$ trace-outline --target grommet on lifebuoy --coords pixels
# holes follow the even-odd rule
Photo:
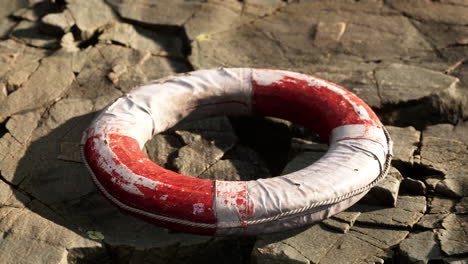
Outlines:
[[[361,99],[345,89],[329,82],[308,75],[278,70],[243,68],[222,68],[210,70],[202,70],[169,77],[140,86],[114,102],[101,113],[83,135],[82,146],[83,158],[99,191],[115,205],[127,213],[163,227],[185,232],[210,235],[251,234],[267,233],[299,227],[326,218],[347,208],[356,202],[387,173],[391,157],[392,141],[376,115]],[[301,170],[282,176],[252,181],[216,181],[200,179],[182,175],[158,166],[145,156],[141,150],[146,142],[156,134],[167,130],[182,120],[194,120],[217,115],[235,115],[240,114],[255,114],[286,119],[310,129],[329,142],[329,150],[320,160]]]

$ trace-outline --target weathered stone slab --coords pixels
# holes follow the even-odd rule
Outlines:
[[[45,52],[35,49],[11,40],[8,40],[0,42],[0,65],[2,66],[0,70],[0,81],[5,87],[5,96],[15,91],[27,81],[32,73],[36,71],[39,66],[39,60],[46,55]]]
[[[168,165],[168,163],[172,157],[171,156],[176,153],[177,149],[183,146],[182,142],[176,137],[171,135],[160,134],[155,136],[149,141],[145,145],[144,150],[149,158],[157,164],[164,167]]]
[[[257,166],[245,161],[237,160],[220,160],[211,166],[198,176],[199,178],[215,180],[244,181],[251,180],[255,180],[261,178],[267,178],[271,176],[267,169],[264,167]]]
[[[458,169],[468,162],[466,152],[467,145],[468,140],[464,134],[467,129],[466,122],[461,122],[459,125],[455,126],[448,124],[440,124],[427,127],[423,132],[423,137],[421,151],[421,163],[441,171],[446,172]]]
[[[408,231],[402,230],[385,229],[361,227],[353,226],[350,232],[344,235],[342,239],[338,240],[319,263],[329,263],[364,262],[365,260],[374,256],[383,254],[385,249],[399,243],[408,233]]]
[[[455,209],[456,213],[464,214],[468,213],[468,197],[464,197],[456,204]]]
[[[427,209],[426,201],[426,197],[424,196],[416,196],[400,195],[398,198],[396,207],[399,208],[409,211],[414,212],[425,213]]]
[[[192,16],[193,16],[200,7],[201,3],[198,1],[183,1],[179,0],[175,1],[169,0],[154,2],[148,0],[128,1],[122,1],[112,0],[107,2],[116,10],[118,14],[124,18],[149,24],[157,24],[182,25]]]
[[[18,167],[18,163],[26,151],[26,145],[24,145],[15,139],[11,134],[7,133],[0,139],[0,171],[3,178],[9,182],[16,185],[24,179],[21,177],[15,177],[15,173]]]
[[[63,33],[61,34],[68,32],[75,23],[74,19],[72,15],[68,9],[66,9],[61,13],[55,13],[49,14],[41,18],[41,20],[44,24],[48,26],[46,29],[53,34],[54,33]]]
[[[16,22],[12,19],[8,17],[17,10],[28,6],[28,1],[22,0],[14,0],[12,1],[7,1],[3,3],[2,2],[2,7],[0,10],[0,38],[3,38],[2,39],[8,35],[10,31],[16,24]]]
[[[182,50],[182,44],[181,39],[165,37],[158,33],[128,24],[114,22],[103,29],[104,32],[99,36],[99,40],[106,43],[117,43],[142,51],[147,51],[154,55],[165,56],[167,55],[179,57],[183,57]]]
[[[434,197],[431,199],[429,199],[429,213],[433,214],[448,213],[452,212],[455,205],[455,201],[451,199],[439,197]]]
[[[13,114],[41,107],[60,97],[67,90],[74,78],[71,68],[71,61],[69,56],[59,52],[49,57],[42,59],[38,68],[21,87],[21,88],[10,94],[8,96],[0,105],[0,121]],[[41,87],[43,89],[37,89],[37,87]]]
[[[436,192],[446,196],[455,198],[462,197],[466,197],[468,194],[468,170],[465,166],[460,168],[449,171],[445,176],[445,179],[438,182],[435,188]]]
[[[275,68],[292,69],[309,69],[304,72],[310,72],[310,64],[324,64],[330,60],[330,56],[322,56],[323,52],[319,52],[319,48],[311,46],[310,33],[324,17],[327,23],[340,23],[347,20],[346,29],[340,39],[339,51],[370,60],[376,60],[391,57],[419,54],[423,54],[432,50],[430,46],[406,18],[399,16],[380,16],[369,14],[360,16],[355,14],[363,12],[359,4],[347,2],[345,8],[339,5],[332,5],[322,2],[302,2],[282,8],[282,12],[278,12],[265,18],[242,26],[238,28],[210,35],[209,39],[195,40],[192,45],[193,49],[191,61],[195,68],[208,68],[220,66],[234,66],[249,65],[257,67],[267,67],[272,64]],[[337,52],[333,49],[326,51]],[[243,43],[251,43],[244,46]]]
[[[0,203],[1,207],[11,207],[20,208],[24,207],[30,202],[30,198],[25,195],[4,182],[0,182]]]
[[[59,43],[57,37],[53,36],[43,33],[40,29],[40,24],[36,22],[32,22],[24,20],[18,23],[12,30],[10,34],[10,37],[18,41],[34,47],[49,49],[55,49],[59,47]]]
[[[261,237],[257,242],[254,248],[254,252],[253,257],[255,261],[264,261],[261,259],[274,259],[277,261],[286,259],[279,254],[281,247],[271,252],[264,250],[264,248],[269,246],[270,248],[274,248],[282,244],[288,245],[296,250],[306,259],[312,263],[319,263],[325,255],[343,235],[337,232],[327,230],[319,225],[315,225],[299,233],[293,232],[280,234],[266,235]]]
[[[353,211],[360,211],[361,213],[355,222],[370,225],[378,225],[401,228],[411,227],[420,220],[426,208],[426,204],[425,197],[421,196],[399,196],[395,208],[385,208],[373,206],[361,205],[357,205],[353,207]]]
[[[447,214],[427,214],[423,216],[415,226],[415,227],[427,229],[434,229],[443,227],[441,225],[443,219],[449,215]]]
[[[178,172],[182,174],[197,177],[204,172],[211,166],[221,159],[225,152],[232,148],[235,143],[235,139],[232,134],[226,133],[216,133],[217,138],[205,140],[201,135],[192,133],[187,131],[177,131],[177,134],[181,136],[183,140],[187,145],[179,149],[177,156],[174,160],[174,165]]]
[[[467,215],[457,214],[450,214],[443,220],[442,225],[443,227],[448,230],[461,231],[468,231],[468,217]]]
[[[252,257],[256,263],[261,264],[267,264],[272,263],[276,264],[285,263],[293,263],[310,264],[311,262],[306,258],[297,250],[285,243],[279,242],[272,244],[267,244],[263,246],[259,244],[256,249],[255,247],[252,253]]]
[[[417,100],[437,93],[455,91],[458,80],[457,78],[434,71],[418,67],[401,64],[397,63],[393,63],[383,68],[376,69],[375,75],[382,98],[383,103],[389,103],[394,104],[413,100]]]
[[[86,1],[74,0],[67,0],[67,8],[71,14],[71,16],[75,22],[76,26],[80,29],[81,33],[81,37],[85,40],[91,38],[97,29],[113,21],[117,20],[111,8],[104,1],[98,0],[90,0]]]
[[[466,232],[462,231],[444,230],[438,230],[438,238],[440,241],[442,251],[449,256],[456,255],[462,255],[468,253],[468,243],[466,240]]]
[[[323,22],[319,22],[317,25],[316,30],[314,41],[314,45],[318,47],[324,47],[336,44],[338,43],[340,39],[343,35],[346,29],[346,23],[342,22],[330,23]]]
[[[17,114],[10,117],[10,118],[6,124],[6,128],[15,139],[22,143],[26,143],[30,138],[33,131],[37,126],[40,119],[45,109],[38,109],[21,114]]]
[[[404,127],[386,126],[386,128],[390,134],[390,135],[394,142],[393,149],[393,160],[396,160],[406,162],[413,163],[415,150],[417,149],[420,142],[421,132],[416,130],[414,127]]]
[[[426,193],[426,186],[423,181],[413,179],[411,178],[406,178],[401,182],[401,186],[402,191],[410,194],[417,195],[425,195]]]
[[[48,220],[25,208],[2,207],[0,210],[1,219],[0,224],[0,231],[2,234],[0,241],[0,253],[3,263],[8,264],[18,263],[18,255],[26,263],[66,263],[68,251],[80,247],[99,248],[102,252],[104,249],[100,243],[84,238],[80,235],[60,225]]]
[[[387,2],[393,7],[401,11],[418,20],[432,21],[444,24],[455,24],[464,25],[468,24],[468,19],[466,15],[468,12],[468,5],[463,1],[450,1],[430,2],[422,0],[409,1],[401,0],[392,0]]]
[[[347,233],[354,224],[355,221],[360,214],[360,212],[343,211],[335,215],[330,218],[324,220],[322,223],[329,228],[338,231],[345,233]]]
[[[409,237],[401,242],[398,247],[398,249],[402,256],[402,260],[411,263],[419,262],[422,263],[426,263],[430,260],[436,260],[442,258],[442,254],[440,249],[440,245],[436,241],[436,235],[431,231],[428,231],[420,233],[414,234],[409,235]]]

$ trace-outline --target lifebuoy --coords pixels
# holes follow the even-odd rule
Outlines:
[[[387,173],[391,157],[392,141],[376,115],[363,101],[347,90],[329,82],[307,75],[285,71],[247,68],[223,68],[196,71],[165,78],[139,87],[117,100],[103,111],[85,132],[81,143],[84,162],[90,170],[93,180],[100,192],[116,206],[128,213],[157,225],[180,231],[208,235],[253,234],[274,232],[299,227],[330,216],[347,208],[356,202]],[[278,117],[295,122],[317,133],[329,142],[329,150],[320,160],[301,170],[282,176],[252,181],[212,181],[185,176],[160,167],[147,158],[141,150],[147,140],[173,126],[181,120],[192,120],[217,115],[229,115],[233,114],[255,114]]]

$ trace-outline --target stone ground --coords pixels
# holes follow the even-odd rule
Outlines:
[[[468,263],[468,91],[468,0],[335,0],[331,1],[223,0],[133,0],[1,0],[0,23],[0,257],[0,263],[324,263]],[[319,76],[348,88],[368,102],[387,126],[395,142],[393,166],[389,175],[355,206],[331,218],[301,230],[254,237],[213,238],[177,233],[150,225],[121,213],[109,204],[97,193],[79,156],[79,141],[81,133],[98,111],[136,85],[174,73],[214,67],[258,67],[286,69]],[[321,156],[328,149],[317,137],[302,128],[282,120],[259,117],[220,117],[180,125],[156,137],[144,149],[155,162],[173,170],[195,177],[215,179],[244,180],[274,176],[297,170]]]

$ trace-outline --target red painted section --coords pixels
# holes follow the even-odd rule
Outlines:
[[[313,131],[321,136],[324,140],[328,140],[331,132],[334,128],[345,125],[360,124],[376,125],[380,123],[379,119],[369,106],[355,95],[347,90],[332,83],[325,82],[336,87],[344,92],[345,96],[335,92],[324,86],[318,86],[311,84],[310,79],[315,77],[304,75],[304,78],[298,78],[287,76],[280,80],[269,85],[259,85],[256,80],[252,80],[253,90],[252,107],[254,113],[266,116],[272,116],[288,120],[301,125]],[[371,120],[362,120],[351,103],[352,102],[357,106],[362,106],[368,113]]]
[[[99,134],[89,138],[84,147],[84,152],[87,162],[102,185],[111,195],[121,202],[131,207],[158,215],[199,223],[216,224],[216,219],[213,206],[213,191],[214,181],[194,178],[182,175],[163,168],[154,163],[140,150],[138,142],[131,137],[114,134],[109,134],[109,149],[104,150],[115,154],[113,161],[120,166],[125,166],[135,174],[161,183],[154,188],[150,188],[137,183],[132,183],[143,195],[135,194],[123,189],[122,184],[130,184],[116,169],[109,173],[105,170],[101,159],[94,140],[103,140]],[[129,212],[138,217],[156,224],[181,231],[202,234],[213,234],[214,230],[207,228],[198,228],[156,220],[152,218]]]

